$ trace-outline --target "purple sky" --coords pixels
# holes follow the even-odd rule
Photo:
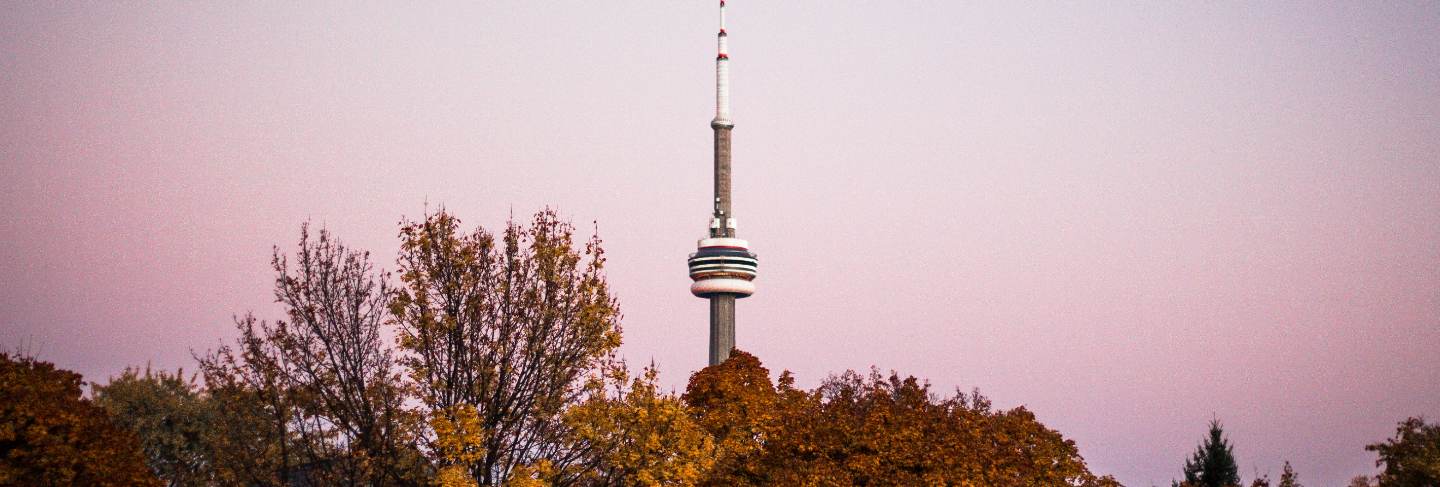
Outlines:
[[[831,371],[876,366],[928,378],[941,391],[978,387],[1003,407],[1023,404],[1079,444],[1091,467],[1133,485],[1168,484],[1214,414],[1228,427],[1246,480],[1291,460],[1308,486],[1337,485],[1374,468],[1364,445],[1390,436],[1395,422],[1415,414],[1440,419],[1440,30],[1440,2],[992,4],[735,0],[730,6],[737,216],[762,263],[758,294],[738,306],[738,344],[811,387]],[[250,310],[272,319],[270,246],[293,247],[301,221],[313,219],[392,269],[398,220],[442,203],[470,223],[491,226],[550,204],[586,228],[595,220],[610,253],[610,277],[626,315],[624,354],[634,362],[656,361],[676,389],[706,360],[706,305],[688,294],[684,261],[709,218],[715,2],[503,2],[448,5],[0,2],[0,346],[36,349],[42,357],[100,380],[130,364],[190,366],[190,354],[233,337],[230,315]]]

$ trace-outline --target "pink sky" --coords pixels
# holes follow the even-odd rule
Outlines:
[[[811,387],[831,371],[876,366],[928,378],[940,392],[978,387],[1004,408],[1024,404],[1079,445],[1092,468],[1135,486],[1168,484],[1214,414],[1227,425],[1246,480],[1290,460],[1308,486],[1337,485],[1374,468],[1364,445],[1390,436],[1397,421],[1416,414],[1440,419],[1440,6],[1432,2],[1039,4],[734,0],[729,11],[735,128],[735,213],[762,262],[757,295],[739,303],[738,344]],[[273,319],[268,262],[271,245],[292,246],[308,218],[392,268],[398,219],[441,203],[470,223],[491,226],[550,204],[586,227],[595,220],[610,253],[610,278],[626,313],[624,354],[634,362],[656,361],[675,389],[706,361],[706,304],[688,295],[684,261],[709,218],[714,2],[503,2],[433,5],[0,2],[0,341],[101,380],[128,365],[191,366],[190,354],[233,337],[229,317],[250,310]]]

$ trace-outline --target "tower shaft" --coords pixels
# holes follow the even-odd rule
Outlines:
[[[722,363],[729,357],[731,350],[735,348],[735,307],[736,299],[734,295],[718,295],[709,298],[710,312],[709,365],[716,365]]]
[[[714,216],[719,225],[712,224],[710,237],[735,237],[735,231],[733,221],[731,190],[731,133],[734,125],[712,124],[714,139],[714,199],[715,203]]]
[[[708,237],[698,242],[698,251],[688,259],[692,294],[709,300],[710,310],[709,365],[716,365],[726,360],[735,346],[735,300],[753,294],[758,261],[755,255],[749,251],[747,242],[736,237],[736,221],[732,212],[731,161],[731,134],[734,124],[730,121],[728,50],[725,26],[725,0],[720,0],[720,29],[717,37],[716,76],[716,113],[711,123],[714,139],[714,204]]]

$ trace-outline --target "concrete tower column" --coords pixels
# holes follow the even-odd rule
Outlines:
[[[709,300],[710,310],[709,364],[713,366],[726,360],[735,346],[735,300],[752,295],[755,289],[752,281],[756,276],[758,264],[757,256],[750,252],[746,241],[736,238],[735,219],[732,209],[731,164],[731,134],[734,124],[730,119],[728,35],[725,29],[725,0],[720,0],[720,30],[718,34],[716,65],[716,114],[710,125],[714,136],[714,207],[707,238],[698,242],[698,251],[690,256],[688,261],[692,294]]]
[[[714,216],[720,223],[717,228],[712,228],[711,237],[735,237],[735,230],[729,221],[733,220],[731,190],[731,132],[734,124],[722,125],[712,123],[714,135],[714,195],[715,201]]]
[[[719,295],[709,298],[710,314],[709,365],[716,365],[725,361],[735,347],[735,309],[736,297],[732,295]]]

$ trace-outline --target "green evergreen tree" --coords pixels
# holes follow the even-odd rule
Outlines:
[[[1283,467],[1282,474],[1279,482],[1278,487],[1303,487],[1303,485],[1299,483],[1298,476],[1291,466],[1288,461],[1285,461]]]
[[[1224,437],[1222,428],[1218,420],[1212,420],[1210,424],[1209,435],[1197,448],[1191,459],[1186,461],[1184,468],[1186,484],[1196,487],[1228,487],[1241,485],[1236,461],[1233,454],[1233,448]]]

